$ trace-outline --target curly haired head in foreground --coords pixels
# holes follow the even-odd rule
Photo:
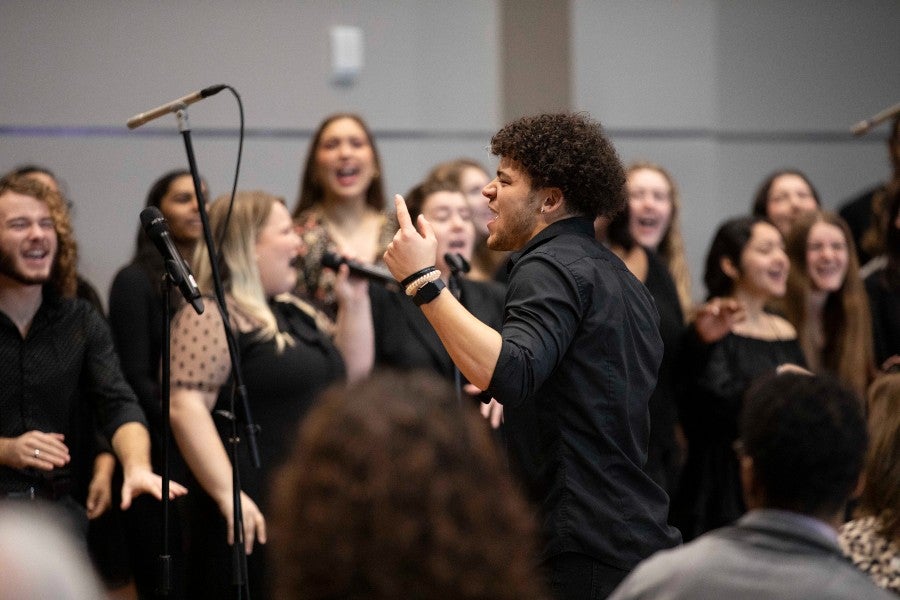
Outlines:
[[[530,511],[499,458],[486,426],[470,406],[460,406],[447,383],[427,373],[398,374],[388,371],[349,387],[334,387],[327,391],[305,420],[292,453],[275,482],[272,535],[277,597],[366,599],[409,598],[509,599],[546,597],[535,570],[535,528]]]

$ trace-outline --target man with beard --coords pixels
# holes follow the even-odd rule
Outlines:
[[[648,399],[654,388],[662,351],[657,312],[649,293],[613,253],[594,239],[593,220],[599,216],[611,217],[623,207],[625,175],[617,154],[598,123],[582,115],[558,114],[519,119],[505,126],[492,138],[491,151],[500,158],[497,176],[482,189],[495,216],[488,224],[490,249],[512,251],[502,331],[498,332],[478,321],[444,288],[434,266],[436,242],[431,225],[421,215],[414,226],[401,196],[395,199],[400,228],[384,256],[387,265],[426,316],[464,377],[503,404],[511,462],[537,508],[544,540],[541,561],[557,598],[604,598],[642,558],[679,543],[678,531],[666,525],[667,497],[643,471],[648,443]]]
[[[85,508],[72,498],[73,486],[91,468],[88,449],[93,433],[93,417],[110,441],[123,466],[122,508],[127,508],[136,494],[149,493],[161,499],[161,479],[151,472],[145,417],[122,375],[106,322],[86,301],[76,299],[76,250],[66,209],[59,195],[48,187],[26,177],[10,175],[0,179],[0,382],[0,499],[50,500],[69,514],[78,534],[84,535],[86,524]],[[187,492],[177,483],[171,483],[170,498]]]

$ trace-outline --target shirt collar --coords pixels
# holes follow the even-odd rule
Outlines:
[[[594,238],[594,233],[593,222],[590,218],[582,216],[574,216],[565,218],[550,224],[533,237],[518,251],[511,254],[507,266],[507,272],[510,272],[517,261],[522,257],[538,246],[559,235],[567,233],[584,234]]]
[[[792,523],[798,528],[817,533],[819,536],[823,537],[836,545],[838,544],[838,535],[835,529],[827,523],[817,518],[807,515],[795,512],[778,509],[766,508],[752,511],[747,514],[760,518]]]

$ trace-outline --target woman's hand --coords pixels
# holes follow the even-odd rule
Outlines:
[[[112,478],[116,462],[115,456],[108,452],[101,452],[96,457],[94,461],[93,475],[89,485],[86,502],[87,514],[88,519],[92,520],[100,516],[110,508],[112,499]]]
[[[241,491],[241,502],[243,525],[243,536],[245,553],[249,556],[252,552],[256,540],[261,544],[265,544],[267,540],[265,519],[255,502],[245,493],[245,492]],[[234,515],[232,498],[229,494],[227,498],[222,499],[219,503],[220,510],[227,521],[227,540],[229,545],[234,545],[234,530],[233,521]]]
[[[744,307],[738,300],[731,298],[718,297],[712,299],[698,308],[693,322],[693,326],[701,341],[706,344],[711,344],[721,339],[731,332],[734,325],[744,320],[746,316]]]
[[[493,398],[487,403],[482,402],[479,407],[480,413],[490,424],[493,429],[498,429],[503,421],[503,405]],[[481,389],[471,383],[467,383],[464,387],[464,391],[471,396],[476,396],[482,393]]]

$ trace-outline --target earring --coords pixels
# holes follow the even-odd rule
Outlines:
[[[540,213],[543,214],[545,213],[545,207],[542,206],[540,210]]]

